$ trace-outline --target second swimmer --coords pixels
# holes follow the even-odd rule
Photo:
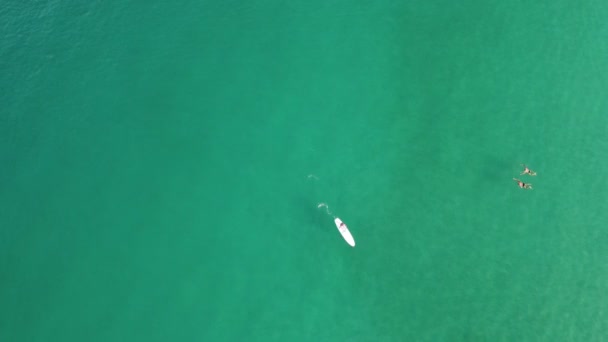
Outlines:
[[[526,183],[518,179],[514,178],[512,179],[517,182],[519,187],[523,189],[532,189],[532,184]]]

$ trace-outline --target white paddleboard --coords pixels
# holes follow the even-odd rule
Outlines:
[[[350,246],[354,247],[355,243],[354,239],[346,225],[338,218],[335,218],[335,223],[338,229],[345,240]]]

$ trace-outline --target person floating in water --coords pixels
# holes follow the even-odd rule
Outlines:
[[[523,172],[519,175],[523,175],[527,174],[531,176],[536,176],[536,172],[533,171],[528,168],[525,164],[521,164],[524,168]]]
[[[526,183],[518,179],[514,178],[512,179],[517,182],[519,187],[523,189],[532,189],[532,184]]]

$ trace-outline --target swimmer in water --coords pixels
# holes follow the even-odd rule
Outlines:
[[[532,189],[532,184],[522,182],[521,180],[514,178],[512,179],[517,182],[519,187],[523,189]]]
[[[528,168],[525,164],[521,164],[524,168],[523,172],[519,175],[523,175],[527,174],[531,176],[536,176],[536,172],[533,171]]]

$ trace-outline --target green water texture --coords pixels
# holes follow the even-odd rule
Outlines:
[[[7,1],[0,9],[0,341],[602,341],[608,339],[608,160],[608,2],[599,0],[509,1],[97,1]],[[348,225],[358,244],[353,249],[342,240],[330,215],[316,207],[322,202]],[[519,176],[521,162],[529,165],[539,176]],[[519,190],[513,176],[533,184],[533,191]]]

